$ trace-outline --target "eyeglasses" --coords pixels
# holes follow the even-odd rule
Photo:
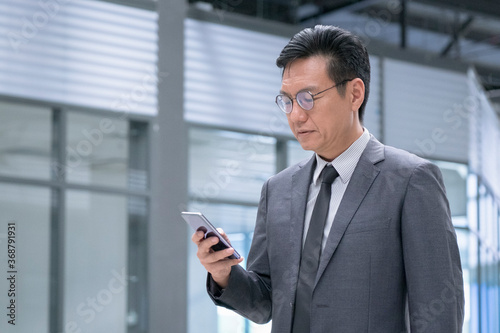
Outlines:
[[[292,112],[293,106],[293,100],[295,99],[300,107],[305,110],[308,111],[312,109],[314,105],[314,101],[316,96],[341,85],[353,79],[346,79],[337,84],[330,87],[317,93],[313,94],[309,91],[302,91],[298,93],[295,98],[290,98],[289,96],[282,94],[277,95],[275,101],[278,106],[284,113],[289,114]]]

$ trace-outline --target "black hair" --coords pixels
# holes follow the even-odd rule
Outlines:
[[[345,80],[351,80],[355,78],[359,78],[364,82],[365,88],[365,93],[364,100],[359,109],[359,121],[363,121],[364,110],[369,96],[370,74],[370,65],[368,52],[359,38],[350,32],[334,26],[317,25],[313,28],[307,28],[301,31],[292,37],[288,44],[284,47],[276,61],[276,65],[284,70],[295,60],[303,58],[308,58],[312,56],[325,56],[328,60],[328,74],[332,81],[337,84]],[[341,84],[338,89],[340,95],[344,97],[345,91],[345,85]]]

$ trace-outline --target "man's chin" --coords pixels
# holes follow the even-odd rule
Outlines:
[[[301,146],[303,150],[308,151],[312,151],[315,149],[311,146],[313,145],[308,144],[307,142],[303,142],[299,141],[299,143]]]

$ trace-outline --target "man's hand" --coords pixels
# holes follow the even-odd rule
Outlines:
[[[242,262],[244,258],[236,259],[228,259],[227,257],[234,253],[234,249],[230,248],[219,251],[214,251],[211,247],[219,242],[218,237],[210,237],[204,240],[204,233],[201,231],[197,231],[192,236],[192,241],[198,246],[197,257],[199,258],[200,262],[211,275],[214,281],[222,288],[226,288],[228,284],[231,267]],[[219,233],[223,236],[226,241],[230,244],[229,239],[222,229],[218,228]]]

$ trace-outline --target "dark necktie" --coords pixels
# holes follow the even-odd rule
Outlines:
[[[319,264],[322,246],[322,241],[325,224],[329,208],[331,195],[331,185],[338,174],[333,166],[329,165],[323,169],[321,176],[322,180],[321,188],[316,200],[305,242],[302,251],[295,303],[293,326],[292,333],[308,333],[310,329],[310,310],[313,288]]]

